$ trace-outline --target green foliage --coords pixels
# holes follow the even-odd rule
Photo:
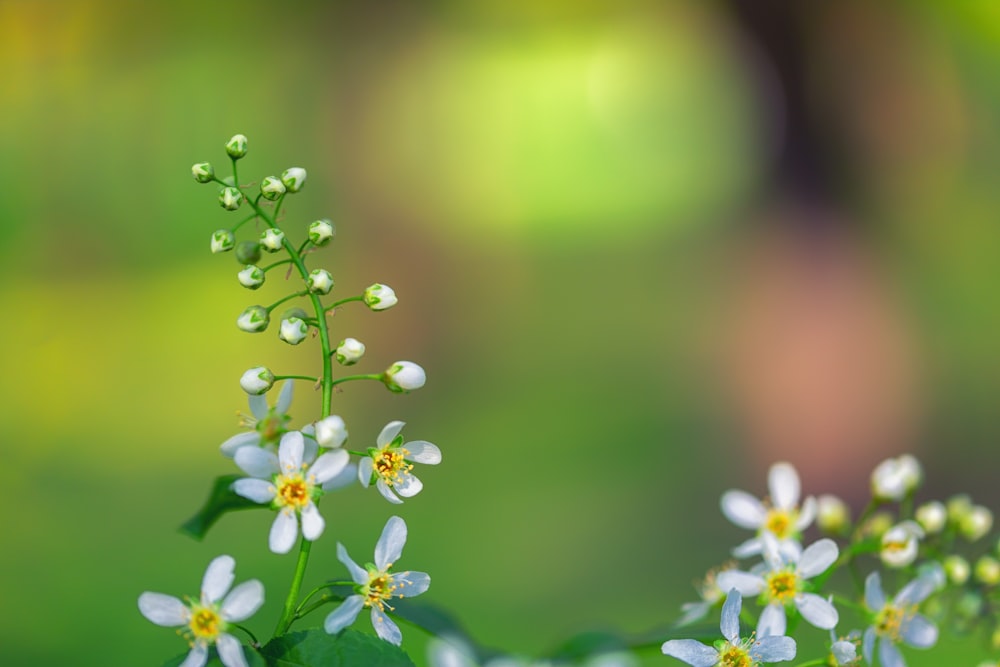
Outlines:
[[[180,528],[181,532],[199,540],[203,538],[214,523],[225,513],[239,510],[267,508],[267,506],[252,501],[235,494],[231,489],[231,484],[245,475],[231,474],[217,477],[214,483],[208,498],[200,510],[183,524]]]
[[[261,652],[270,667],[358,667],[414,667],[414,664],[402,649],[376,637],[348,629],[331,636],[321,629],[311,629],[276,637],[262,648]]]
[[[244,647],[244,653],[249,667],[268,667],[268,665],[259,653]],[[189,653],[184,653],[164,663],[162,667],[179,667],[187,657]],[[209,659],[206,664],[206,667],[225,667],[218,657],[217,653],[212,649]]]

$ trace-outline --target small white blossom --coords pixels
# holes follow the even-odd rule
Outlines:
[[[279,338],[283,341],[291,345],[297,345],[303,341],[308,335],[309,327],[300,317],[289,317],[281,320]]]
[[[228,141],[225,147],[227,154],[234,159],[239,159],[245,156],[247,152],[247,137],[242,134],[236,134]]]
[[[234,459],[237,465],[252,477],[240,479],[233,483],[232,489],[236,494],[258,503],[270,503],[278,512],[269,534],[269,547],[272,552],[283,554],[291,550],[298,536],[300,522],[303,539],[315,541],[323,532],[325,523],[314,501],[323,494],[323,485],[340,474],[349,462],[350,455],[345,450],[339,449],[326,452],[310,464],[306,452],[306,442],[301,432],[291,431],[281,437],[277,455],[266,449],[254,447],[241,447],[235,451]]]
[[[293,167],[285,170],[282,174],[281,181],[290,193],[296,193],[300,191],[306,181],[307,173],[305,169],[298,167]]]
[[[221,206],[225,209],[230,211],[234,211],[240,208],[243,198],[241,191],[236,188],[231,186],[227,186],[222,189],[219,195],[219,201]]]
[[[935,534],[941,532],[947,523],[947,511],[944,505],[938,501],[930,501],[919,506],[914,514],[917,521],[928,534]]]
[[[254,305],[246,308],[237,319],[237,326],[245,332],[254,333],[262,332],[268,327],[270,319],[269,311],[261,305]]]
[[[262,366],[252,368],[246,371],[241,377],[240,382],[241,388],[247,393],[251,395],[261,395],[269,391],[273,384],[275,379],[273,373],[267,368]]]
[[[342,365],[349,366],[354,364],[361,359],[365,352],[366,348],[364,344],[353,338],[346,338],[339,343],[335,351],[336,360]]]
[[[887,567],[896,568],[906,567],[914,562],[918,554],[919,542],[924,536],[924,531],[918,523],[907,520],[892,527],[882,535],[881,542],[880,558]]]
[[[398,393],[412,391],[420,388],[425,384],[426,374],[422,367],[412,362],[406,361],[397,361],[382,374],[382,381],[390,391]]]
[[[264,395],[251,394],[248,399],[251,416],[241,415],[241,425],[251,430],[240,433],[229,438],[221,444],[220,449],[223,455],[229,458],[233,457],[237,449],[246,446],[276,445],[283,434],[287,432],[286,425],[290,418],[287,413],[292,401],[294,384],[291,380],[286,380],[282,385],[275,405],[270,407]],[[248,370],[247,374],[262,369],[268,372],[264,367]]]
[[[324,269],[315,269],[309,273],[306,283],[309,291],[313,293],[325,295],[329,293],[334,286],[334,281],[332,275]]]
[[[682,616],[675,624],[680,627],[691,624],[701,619],[724,597],[724,593],[717,583],[717,577],[722,572],[735,569],[732,565],[726,565],[718,570],[710,570],[697,587],[700,599],[699,601],[685,603],[681,605]]]
[[[841,667],[858,664],[861,658],[857,653],[860,634],[853,632],[846,638],[838,639],[833,629],[830,630],[831,651],[831,655],[833,659],[833,663]]]
[[[365,303],[371,310],[376,311],[385,310],[393,306],[397,303],[397,298],[393,289],[388,286],[376,283],[368,287],[364,292],[363,299]]]
[[[865,604],[874,615],[874,622],[864,633],[862,647],[866,662],[873,664],[877,641],[879,659],[881,667],[905,667],[905,662],[896,644],[901,642],[914,648],[929,648],[936,643],[938,636],[937,626],[915,610],[935,589],[937,583],[930,577],[918,577],[902,588],[891,602],[887,600],[882,588],[879,572],[872,572],[865,581]]]
[[[675,658],[695,667],[731,666],[756,665],[760,663],[780,662],[794,659],[796,654],[796,644],[793,638],[782,636],[771,636],[743,639],[739,636],[740,626],[739,616],[742,604],[742,597],[738,590],[734,589],[729,591],[722,609],[720,628],[725,641],[709,646],[692,639],[681,639],[669,640],[662,645],[661,649],[664,654]]]
[[[210,246],[211,252],[214,254],[231,251],[235,245],[235,236],[230,230],[216,230],[212,235]]]
[[[385,426],[377,438],[376,447],[368,449],[368,455],[360,460],[358,467],[359,482],[367,488],[374,481],[380,494],[395,505],[403,502],[396,494],[405,498],[413,497],[423,489],[423,483],[411,473],[413,462],[430,465],[440,464],[442,458],[440,450],[437,446],[425,441],[415,441],[404,443],[400,433],[405,424],[401,421],[392,421]]]
[[[206,161],[202,163],[197,163],[192,166],[192,175],[195,180],[200,183],[207,183],[212,181],[214,177],[214,169],[212,165]]]
[[[879,464],[872,473],[871,484],[874,497],[879,500],[886,501],[899,501],[906,495],[913,492],[919,485],[922,480],[923,474],[922,469],[918,461],[912,455],[904,455],[897,458],[888,459]]]
[[[771,500],[763,502],[746,492],[737,490],[729,490],[721,497],[721,508],[724,515],[738,526],[757,531],[757,536],[734,548],[733,554],[740,558],[761,553],[763,548],[763,534],[768,533],[774,536],[783,544],[793,542],[797,544],[803,530],[811,524],[816,515],[816,500],[812,497],[807,497],[799,508],[801,485],[796,469],[789,463],[779,462],[771,466],[768,476],[768,485]]]
[[[238,273],[238,281],[245,287],[252,290],[259,288],[265,281],[265,272],[258,266],[250,264]]]
[[[182,667],[202,667],[207,663],[209,647],[215,646],[221,661],[225,667],[248,667],[240,641],[228,632],[231,624],[242,622],[254,614],[264,603],[264,587],[259,580],[249,580],[233,588],[235,560],[227,554],[212,560],[205,573],[199,598],[182,600],[162,593],[143,592],[138,599],[139,611],[150,621],[163,627],[181,627],[180,633],[189,643],[191,649]]]
[[[342,543],[337,545],[338,558],[347,568],[355,584],[356,594],[350,596],[335,610],[326,617],[324,627],[328,633],[334,634],[351,625],[363,608],[370,607],[372,624],[378,636],[384,640],[396,645],[401,644],[402,636],[398,627],[385,613],[385,609],[392,609],[388,602],[394,598],[412,597],[427,591],[431,579],[427,573],[407,571],[396,573],[391,572],[392,566],[401,556],[407,537],[407,526],[402,518],[394,516],[388,520],[376,545],[373,563],[364,568],[353,561]]]
[[[308,231],[308,236],[311,242],[317,246],[325,246],[335,235],[335,226],[329,219],[320,219],[309,224]]]
[[[282,181],[273,176],[268,176],[261,180],[260,188],[261,194],[265,199],[272,201],[277,199],[286,192],[286,187]]]
[[[285,236],[281,230],[276,228],[269,228],[260,234],[260,244],[263,249],[271,253],[279,252],[282,249]]]
[[[969,541],[975,541],[983,537],[991,530],[993,523],[993,514],[988,508],[979,505],[975,505],[966,512],[958,524],[958,531]]]
[[[344,420],[340,417],[335,415],[331,415],[315,423],[315,438],[319,445],[325,448],[334,448],[341,447],[348,437],[348,433]]]

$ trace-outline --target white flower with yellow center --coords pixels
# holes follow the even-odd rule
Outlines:
[[[297,538],[300,521],[303,539],[314,541],[323,533],[325,523],[314,501],[323,494],[323,485],[337,477],[349,463],[350,456],[345,450],[337,449],[323,453],[311,465],[305,455],[305,439],[299,431],[293,431],[282,435],[277,456],[269,450],[255,447],[240,447],[234,455],[235,463],[252,477],[235,481],[231,487],[236,494],[258,503],[270,503],[278,512],[269,534],[269,547],[273,552],[282,554],[290,551]]]
[[[232,458],[238,449],[247,446],[257,447],[277,443],[286,430],[286,425],[290,418],[287,413],[293,399],[293,381],[285,381],[282,386],[276,404],[270,408],[264,395],[250,395],[248,400],[251,416],[241,415],[241,425],[253,430],[232,436],[220,445],[220,450],[225,457]]]
[[[805,592],[806,580],[825,572],[838,558],[839,552],[836,543],[829,539],[822,539],[812,544],[799,554],[792,550],[780,549],[777,541],[772,535],[765,535],[764,557],[766,568],[759,573],[732,570],[720,573],[717,578],[718,586],[724,589],[734,588],[744,595],[759,595],[766,605],[759,618],[757,630],[759,636],[785,635],[787,623],[786,607],[793,605],[808,623],[822,629],[831,629],[836,626],[839,616],[835,607],[827,600],[813,593]]]
[[[924,530],[917,522],[908,520],[895,525],[883,534],[881,540],[880,558],[887,567],[900,568],[910,565],[914,562],[918,554],[919,542],[924,536]]]
[[[248,667],[240,642],[228,632],[230,624],[241,622],[255,613],[264,602],[264,587],[258,580],[247,581],[230,590],[234,579],[235,559],[225,554],[214,559],[209,565],[203,578],[200,597],[196,600],[183,601],[170,595],[151,592],[143,592],[138,599],[139,611],[149,620],[160,626],[182,628],[179,632],[189,643],[191,650],[181,667],[201,667],[206,664],[210,646],[216,646],[221,662],[227,667]]]
[[[381,495],[395,505],[404,502],[398,497],[409,498],[420,492],[423,486],[422,482],[411,473],[413,466],[412,462],[431,465],[435,465],[441,462],[441,453],[437,445],[424,441],[415,441],[404,443],[400,433],[405,424],[401,421],[393,421],[386,425],[377,438],[377,447],[368,449],[368,456],[361,459],[358,468],[359,481],[367,488],[373,481]]]
[[[326,617],[324,626],[327,633],[336,633],[353,623],[362,609],[366,607],[370,608],[373,627],[380,638],[398,646],[402,638],[399,628],[384,612],[393,610],[389,603],[390,599],[416,596],[426,591],[431,583],[427,573],[406,571],[392,574],[391,568],[401,555],[407,536],[407,526],[402,518],[394,516],[388,520],[376,545],[373,564],[369,563],[363,568],[352,560],[344,546],[338,542],[338,558],[348,569],[355,584],[356,594],[348,597],[338,608]]]
[[[762,501],[744,491],[734,490],[727,491],[721,498],[721,508],[724,515],[738,526],[757,531],[758,535],[735,548],[732,554],[741,558],[762,553],[763,548],[762,535],[769,533],[783,543],[797,542],[803,530],[811,524],[816,515],[816,500],[812,497],[807,497],[799,508],[801,489],[799,477],[794,467],[788,463],[776,463],[769,469],[768,482],[770,501]]]
[[[930,648],[937,642],[938,628],[929,620],[917,612],[918,606],[935,590],[937,582],[933,576],[921,576],[906,585],[891,602],[887,601],[881,585],[879,572],[872,572],[865,581],[865,604],[873,614],[873,624],[863,633],[862,652],[867,663],[872,665],[877,641],[879,660],[882,667],[905,667],[905,662],[896,644],[901,642],[914,648]]]
[[[676,658],[694,667],[755,667],[761,663],[780,662],[794,659],[796,654],[796,644],[793,638],[782,636],[770,636],[744,639],[740,638],[740,623],[739,619],[742,602],[742,597],[738,590],[732,589],[728,593],[722,609],[720,627],[724,640],[710,647],[693,639],[669,640],[662,645],[662,652],[666,655]]]

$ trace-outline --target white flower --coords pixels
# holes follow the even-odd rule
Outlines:
[[[377,447],[369,448],[367,456],[361,459],[358,468],[359,481],[366,488],[374,481],[380,494],[395,505],[403,502],[396,494],[405,498],[411,497],[422,491],[423,483],[411,473],[413,466],[411,461],[423,464],[435,465],[441,462],[442,456],[438,447],[426,441],[416,441],[404,443],[400,433],[405,424],[401,421],[392,421],[385,426],[377,438]]]
[[[192,648],[182,667],[202,667],[207,662],[209,646],[215,645],[222,663],[227,667],[248,667],[239,640],[227,632],[231,623],[238,623],[252,616],[264,603],[264,588],[259,580],[250,580],[230,589],[234,580],[235,560],[226,554],[213,559],[203,577],[200,598],[185,602],[173,596],[151,592],[143,592],[138,599],[139,611],[149,620],[158,625],[168,627],[185,627],[180,632]]]
[[[309,328],[307,324],[299,317],[289,317],[282,320],[280,325],[279,338],[283,341],[291,345],[297,345],[303,341],[308,336]]]
[[[904,455],[894,459],[888,459],[879,464],[872,473],[871,482],[873,494],[876,499],[886,501],[899,501],[907,494],[913,492],[920,484],[923,474],[919,463],[912,455]]]
[[[315,423],[315,438],[319,445],[325,448],[334,448],[341,447],[348,437],[348,432],[344,420],[340,417],[335,415],[331,415]]]
[[[266,393],[273,386],[274,380],[274,375],[268,368],[260,366],[252,368],[246,371],[242,376],[240,380],[241,387],[244,391],[252,396],[257,396]]]
[[[703,618],[723,597],[724,593],[717,583],[717,578],[720,573],[734,568],[730,565],[721,567],[720,571],[712,570],[707,572],[702,582],[698,585],[698,592],[701,599],[697,602],[682,603],[681,610],[683,614],[676,624],[679,627],[693,623]]]
[[[882,535],[881,542],[880,558],[887,567],[896,568],[901,568],[913,563],[917,557],[920,539],[924,538],[924,531],[917,522],[906,520],[892,527]]]
[[[202,163],[197,163],[192,166],[192,175],[197,182],[202,183],[207,183],[213,180],[214,176],[214,169],[212,165],[206,161]]]
[[[838,639],[833,629],[830,632],[831,650],[831,654],[834,664],[839,666],[854,665],[861,661],[857,653],[859,636],[856,632],[852,632],[847,638]]]
[[[322,533],[326,525],[314,501],[323,494],[322,485],[336,477],[348,465],[350,456],[344,449],[325,452],[310,465],[305,455],[305,441],[302,433],[292,430],[281,437],[277,456],[266,448],[242,447],[236,450],[234,457],[235,463],[252,477],[234,481],[232,488],[235,493],[258,503],[270,503],[278,512],[270,532],[269,547],[275,553],[288,553],[296,541],[300,521],[304,540],[315,541]]]
[[[929,648],[936,643],[939,634],[936,626],[924,616],[916,612],[917,606],[935,590],[935,581],[929,577],[919,577],[905,586],[891,602],[887,601],[881,585],[879,572],[872,572],[865,581],[865,604],[874,615],[874,624],[865,630],[862,644],[864,659],[872,665],[877,641],[881,667],[905,667],[905,662],[896,644],[900,642],[915,648]]]
[[[349,366],[354,364],[361,359],[364,354],[366,349],[365,345],[356,339],[352,338],[346,338],[340,342],[335,351],[336,360],[342,365]]]
[[[262,306],[258,305],[254,305],[246,308],[240,315],[237,320],[237,326],[245,332],[254,333],[262,332],[268,327],[270,314],[268,310]]]
[[[267,200],[273,201],[286,192],[286,185],[280,180],[273,176],[268,176],[261,180],[260,188],[261,194]]]
[[[930,534],[941,533],[947,522],[947,511],[944,505],[938,501],[930,501],[917,508],[915,515],[916,519],[925,531]]]
[[[712,667],[716,665],[755,665],[761,662],[780,662],[794,659],[796,652],[796,644],[793,638],[782,636],[769,636],[756,638],[741,639],[739,635],[740,624],[739,619],[742,602],[741,594],[734,589],[729,591],[722,609],[720,627],[725,642],[717,642],[715,646],[708,646],[692,639],[669,640],[662,645],[662,652],[695,667]]]
[[[285,426],[291,418],[286,414],[293,398],[293,381],[287,380],[283,383],[275,407],[269,407],[266,398],[262,395],[250,394],[249,399],[250,416],[242,415],[240,424],[253,430],[237,434],[224,441],[219,448],[224,456],[232,458],[238,449],[245,446],[259,447],[264,445],[277,443],[286,430]],[[251,369],[248,373],[259,369]]]
[[[317,246],[324,246],[334,237],[336,232],[334,224],[329,219],[320,219],[309,224],[308,231],[308,236],[311,242]]]
[[[271,253],[279,252],[282,249],[285,236],[281,230],[276,228],[269,228],[260,234],[260,244],[262,248]]]
[[[850,526],[850,511],[844,501],[833,495],[825,494],[817,497],[817,512],[816,521],[820,529],[828,533],[837,534],[845,532]]]
[[[240,284],[249,289],[258,289],[265,281],[265,273],[260,267],[251,264],[245,266],[245,268],[238,273],[238,280]]]
[[[743,491],[731,490],[722,495],[721,506],[723,514],[731,521],[741,527],[758,531],[758,536],[745,542],[733,550],[735,556],[744,557],[761,553],[763,547],[762,534],[769,533],[783,543],[798,540],[803,530],[810,525],[816,514],[816,500],[809,496],[798,506],[801,490],[799,477],[794,467],[788,463],[776,463],[769,469],[768,480],[770,503],[763,502]]]
[[[289,192],[296,193],[301,190],[307,177],[307,173],[305,169],[298,167],[293,167],[283,171],[281,178],[282,182]]]
[[[363,299],[365,303],[371,310],[376,311],[384,310],[393,306],[397,303],[397,299],[393,289],[388,286],[376,283],[368,287],[364,292]]]
[[[229,230],[222,229],[215,231],[212,235],[210,245],[211,252],[214,254],[231,251],[235,245],[235,235]]]
[[[306,283],[307,287],[310,292],[324,295],[329,293],[332,289],[334,285],[334,281],[332,275],[324,269],[315,269],[309,273]]]
[[[420,388],[425,384],[426,376],[424,369],[420,366],[410,361],[397,361],[383,373],[382,380],[386,387],[392,391],[398,393],[412,391]]]
[[[764,556],[767,570],[757,573],[733,570],[720,573],[717,578],[719,587],[725,589],[734,588],[744,595],[761,595],[762,602],[766,604],[758,621],[757,636],[784,635],[787,627],[786,606],[793,605],[808,623],[822,629],[830,629],[836,626],[839,616],[835,607],[827,600],[815,594],[804,592],[805,580],[823,573],[837,560],[839,553],[836,543],[826,538],[817,541],[800,553],[783,553],[776,538],[765,533]]]
[[[226,186],[220,191],[219,198],[220,205],[226,210],[233,211],[239,209],[243,198],[242,192],[236,188],[231,186]]]
[[[390,599],[416,596],[426,591],[431,583],[427,573],[406,571],[397,573],[390,572],[393,565],[400,557],[407,538],[407,528],[403,518],[392,516],[387,522],[375,547],[374,563],[363,568],[352,560],[344,546],[338,542],[338,559],[347,567],[355,584],[356,594],[348,597],[340,606],[326,617],[324,625],[326,632],[334,634],[353,623],[363,608],[370,607],[372,624],[378,636],[384,640],[396,645],[401,644],[402,636],[398,627],[385,613],[385,609],[393,610],[389,603]]]
[[[228,141],[225,147],[227,154],[234,159],[239,159],[245,156],[247,152],[247,137],[242,134],[236,134]]]

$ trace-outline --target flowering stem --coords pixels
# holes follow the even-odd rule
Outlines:
[[[363,295],[357,295],[359,296],[349,297],[336,302],[326,309],[328,313],[334,310],[338,307],[344,304],[354,301],[363,301],[364,299]]]
[[[307,564],[312,542],[303,538],[300,542],[300,549],[293,578],[288,595],[286,599],[283,612],[275,630],[275,637],[287,632],[296,615],[296,603]]]
[[[306,380],[314,382],[318,382],[320,380],[317,378],[312,376],[298,375],[274,375],[275,380],[284,380],[291,379]]]
[[[382,380],[382,374],[363,374],[361,375],[345,376],[337,379],[332,382],[332,385],[337,385],[344,382],[355,380],[369,379],[370,380]]]
[[[279,305],[290,300],[298,297],[305,296],[310,293],[306,290],[304,290],[299,292],[295,292],[286,296],[267,307],[266,309],[269,313],[275,308]]]
[[[266,272],[275,267],[286,264],[293,263],[293,259],[284,259],[275,262],[261,269]]]

